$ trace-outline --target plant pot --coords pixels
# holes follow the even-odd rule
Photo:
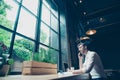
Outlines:
[[[6,76],[7,75],[9,71],[10,65],[6,65],[8,64],[4,65],[3,66],[0,70],[0,76]]]
[[[24,61],[23,64],[23,69],[22,74],[25,75],[34,75],[47,74],[57,74],[57,64],[46,63],[44,62],[30,61]]]

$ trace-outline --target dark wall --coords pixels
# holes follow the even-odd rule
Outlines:
[[[93,40],[91,44],[91,50],[95,50],[99,54],[101,58],[105,69],[120,69],[120,61],[119,63],[120,59],[120,40],[119,35],[120,37],[119,32],[117,32],[115,33],[110,34],[104,35],[106,34],[100,35],[93,37]]]
[[[74,23],[76,23],[73,19],[75,18],[71,16],[70,13],[66,16],[68,16],[67,19],[67,24],[68,38],[69,50],[69,54],[70,58],[69,56],[70,66],[74,66],[77,65],[76,61],[77,61],[76,57],[77,49],[77,45],[76,47],[77,43],[76,45],[77,33],[77,25]]]
[[[120,69],[120,62],[119,64],[120,58],[120,37],[119,39],[120,35],[119,36],[120,32],[120,28],[119,25],[117,25],[119,26],[115,25],[110,26],[112,25],[108,26],[107,27],[102,29],[98,32],[100,34],[96,34],[92,36],[89,36],[92,38],[92,42],[90,46],[91,51],[92,50],[95,50],[99,54],[101,58],[105,69]],[[71,0],[64,0],[66,3],[66,8],[67,27],[68,35],[69,51],[71,66],[73,66],[77,68],[78,68],[78,63],[77,50],[77,46],[76,48],[77,44],[76,41],[79,36],[80,38],[79,34],[85,34],[81,32],[83,31],[80,31],[80,27],[82,28],[85,26],[78,26],[79,22],[80,24],[80,20],[79,17],[75,14],[78,13],[76,9],[73,4],[69,4]]]

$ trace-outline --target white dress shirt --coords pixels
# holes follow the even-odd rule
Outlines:
[[[83,64],[83,68],[82,68],[86,73],[90,73],[92,77],[92,79],[97,78],[106,78],[106,76],[104,70],[103,65],[99,56],[96,52],[90,51],[88,51],[85,58],[85,62]]]

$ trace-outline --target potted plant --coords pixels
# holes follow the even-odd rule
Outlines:
[[[13,62],[13,59],[9,58],[8,49],[6,45],[2,42],[0,42],[0,76],[4,76],[8,74],[10,67],[10,66]]]
[[[55,60],[57,59],[54,59],[53,55],[48,51],[50,50],[46,50],[43,48],[41,48],[40,52],[37,53],[37,52],[33,54],[32,58],[33,56],[32,60],[28,61],[24,61],[23,64],[23,69],[22,74],[27,75],[25,74],[30,74],[31,76],[31,74],[35,75],[36,73],[36,75],[41,74],[56,74],[57,72],[57,65]]]

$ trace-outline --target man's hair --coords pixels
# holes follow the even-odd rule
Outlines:
[[[89,46],[87,45],[89,44],[85,43],[80,42],[77,46],[78,48],[80,45],[85,46]]]
[[[88,36],[86,39],[81,39],[77,46],[78,48],[80,45],[87,46],[88,47],[91,42],[91,40]]]

